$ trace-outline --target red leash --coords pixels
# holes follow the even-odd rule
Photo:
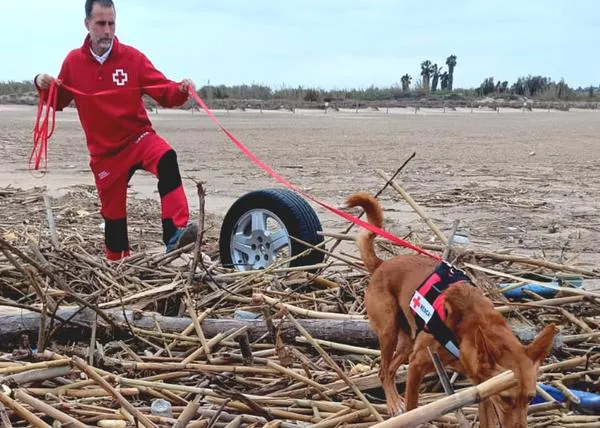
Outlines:
[[[189,92],[196,102],[201,106],[208,116],[242,152],[249,159],[275,179],[285,186],[333,213],[368,230],[381,236],[392,242],[437,260],[443,260],[440,256],[431,253],[382,229],[363,221],[358,218],[331,206],[321,201],[297,187],[279,174],[263,162],[221,124],[192,87]],[[35,169],[38,169],[42,157],[46,158],[45,163],[47,170],[47,148],[48,140],[54,131],[57,94],[56,83],[53,81],[48,91],[42,91],[40,98],[34,131],[34,144],[30,159],[36,157]],[[64,88],[76,94],[87,96],[95,96],[109,94],[124,89],[107,90],[92,94],[87,94],[63,84]],[[52,124],[49,133],[49,114],[52,110]],[[167,85],[156,85],[144,89],[163,87]],[[45,107],[46,112],[45,118],[40,122]],[[132,90],[138,90],[141,88],[126,88]]]
[[[309,199],[324,208],[343,218],[383,237],[394,243],[413,250],[419,253],[441,261],[442,258],[423,249],[388,232],[347,213],[331,206],[319,200],[291,183],[265,164],[223,126],[193,89],[190,88],[190,95],[194,98],[207,114],[209,117],[248,158],[266,172],[282,184]]]

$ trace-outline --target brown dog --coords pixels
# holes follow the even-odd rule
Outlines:
[[[372,276],[365,294],[365,307],[372,327],[378,336],[381,358],[379,374],[390,414],[397,414],[402,412],[402,402],[395,385],[395,374],[401,364],[409,363],[408,375],[406,385],[406,411],[417,408],[419,386],[425,374],[434,370],[427,348],[439,353],[443,363],[466,376],[476,385],[506,370],[513,370],[517,379],[515,386],[480,404],[480,415],[481,427],[494,427],[497,419],[503,427],[527,427],[527,405],[536,392],[536,382],[539,366],[548,353],[557,330],[553,324],[546,327],[530,345],[524,347],[517,339],[506,321],[480,289],[466,282],[453,283],[444,293],[445,324],[454,336],[459,346],[460,358],[456,358],[428,333],[422,332],[414,339],[415,319],[409,305],[415,291],[436,268],[438,261],[421,255],[402,255],[383,261],[377,256],[374,249],[375,234],[367,231],[358,235],[356,240],[363,262]],[[350,196],[345,203],[349,207],[360,206],[365,210],[369,223],[381,228],[383,224],[383,212],[377,200],[368,193],[357,193]]]

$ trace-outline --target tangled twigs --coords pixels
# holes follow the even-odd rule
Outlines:
[[[1,424],[45,426],[78,422],[89,426],[126,426],[136,420],[159,426],[264,426],[297,427],[301,425],[366,427],[388,417],[378,379],[379,355],[377,340],[366,319],[363,297],[368,277],[351,244],[334,249],[318,246],[330,256],[328,263],[289,268],[290,259],[284,257],[261,272],[234,272],[218,263],[217,221],[200,207],[199,242],[165,255],[160,225],[146,220],[161,212],[157,202],[130,200],[130,225],[134,255],[116,264],[102,259],[102,218],[95,213],[96,195],[85,187],[52,204],[60,250],[55,249],[47,225],[43,191],[8,192],[1,203],[29,221],[0,228],[0,392],[5,411],[0,410]],[[594,268],[580,269],[571,262],[521,257],[485,249],[453,245],[452,251],[465,256],[455,262],[475,273],[475,281],[485,286],[498,310],[505,315],[522,342],[529,343],[541,327],[552,322],[562,329],[539,376],[539,399],[557,398],[530,406],[529,426],[591,426],[600,422],[579,392],[596,393],[600,379],[600,306],[597,292],[587,288],[595,280],[586,274],[595,273]],[[511,288],[520,287],[528,273],[543,278],[562,278],[570,272],[552,297],[528,292],[517,299],[504,296],[497,286],[500,281],[509,283]],[[434,425],[458,427],[456,415],[439,411],[444,394],[439,392],[437,375],[424,378],[421,407],[434,402]],[[459,377],[453,384],[453,400],[467,396],[471,403],[470,382]],[[442,252],[445,247],[423,240],[416,231],[409,239],[431,251]],[[477,409],[472,403],[461,407],[466,420],[472,425],[477,419]],[[160,397],[170,405],[162,414],[151,405]],[[402,390],[408,373],[403,365],[395,378]],[[98,320],[95,340],[89,340],[93,321]],[[404,251],[388,244],[386,249],[391,255]],[[452,226],[436,219],[446,234]],[[187,302],[181,317],[177,317],[181,301]],[[45,349],[35,343],[45,333]],[[341,240],[353,237],[326,231]],[[102,320],[108,317],[118,329]],[[428,204],[414,197],[427,210]]]

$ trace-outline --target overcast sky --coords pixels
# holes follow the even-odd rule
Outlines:
[[[540,74],[558,80],[563,77],[571,86],[597,86],[600,82],[598,74],[600,62],[600,2],[592,0],[521,0],[517,1],[453,0],[406,1],[400,0],[116,0],[117,18],[117,35],[121,42],[132,45],[143,51],[157,67],[175,81],[189,76],[199,84],[265,84],[275,88],[286,86],[314,86],[326,89],[394,85],[405,72],[418,77],[421,61],[428,59],[441,65],[449,54],[457,55],[454,87],[475,87],[489,76],[512,82],[521,75]],[[81,44],[85,35],[83,0],[0,0],[0,80],[25,80],[42,71],[56,75],[67,52]]]

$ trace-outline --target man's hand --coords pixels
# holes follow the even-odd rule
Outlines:
[[[183,79],[179,84],[179,90],[184,93],[187,93],[191,87],[195,92],[195,86],[194,82],[190,79]]]
[[[35,84],[42,90],[47,90],[55,79],[51,76],[47,74],[39,74],[36,78]]]

